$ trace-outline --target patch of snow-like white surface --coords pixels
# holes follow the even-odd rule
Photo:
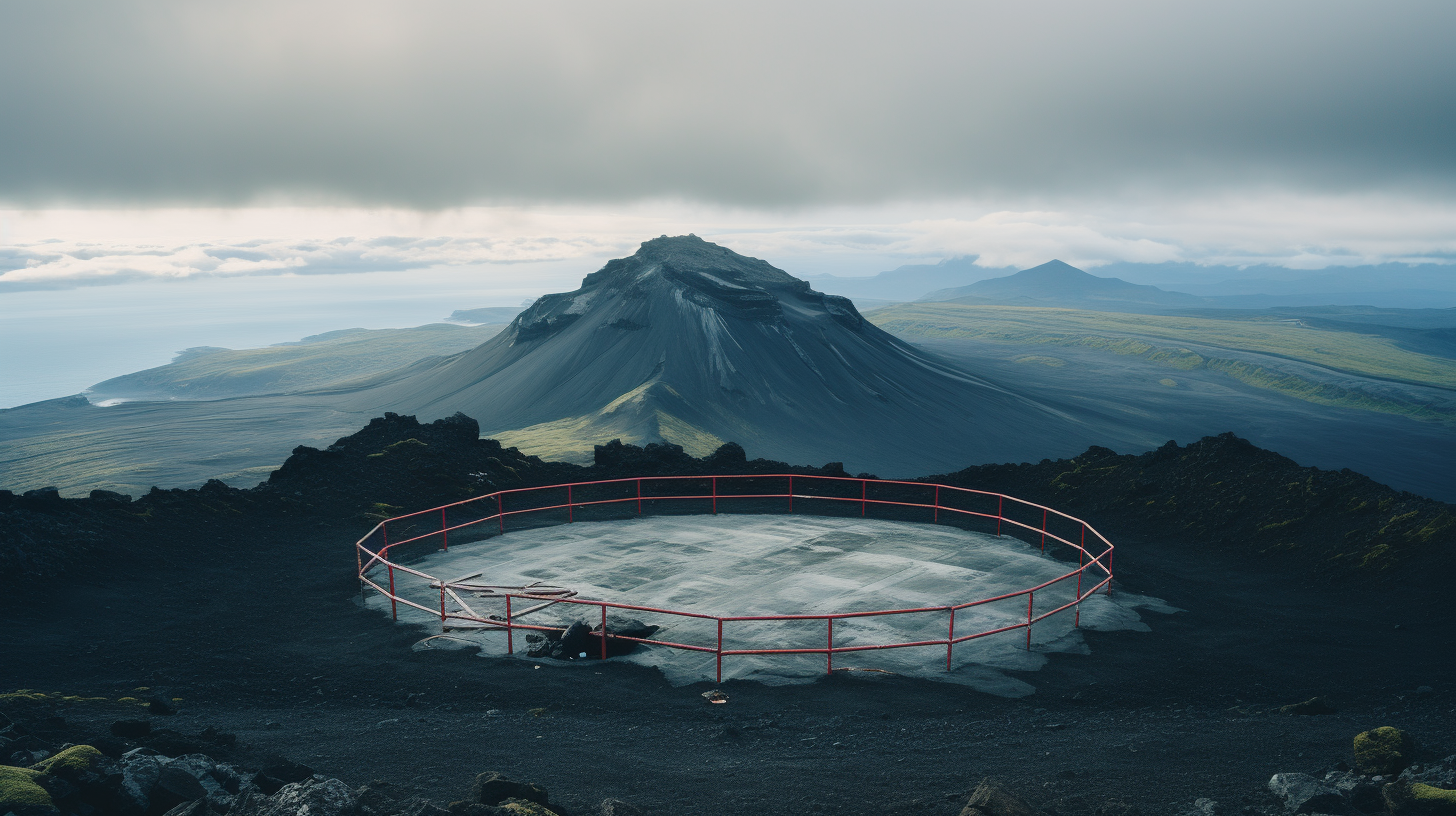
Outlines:
[[[587,292],[574,297],[571,303],[563,313],[577,315],[585,313],[593,300],[596,292]]]
[[[1076,561],[1059,560],[1020,540],[928,524],[796,515],[733,515],[723,514],[579,523],[515,532],[430,555],[411,564],[412,568],[449,580],[480,571],[478,582],[515,587],[536,582],[575,589],[581,598],[722,616],[814,614],[943,606],[999,596],[1042,584],[1075,569]],[[945,646],[925,646],[835,654],[835,669],[873,669],[962,683],[1001,696],[1024,696],[1035,689],[1003,672],[1040,669],[1050,652],[1089,653],[1074,624],[1075,606],[1035,624],[1029,651],[1024,627],[956,644],[947,671]],[[835,620],[833,638],[836,647],[943,639],[949,630],[950,612],[939,611]],[[825,620],[725,622],[724,649],[823,648],[829,639]],[[809,682],[827,671],[824,654],[724,656],[722,677],[752,679],[771,684]],[[1080,607],[1081,628],[1148,630],[1138,611],[1177,612],[1158,600],[1120,592],[1090,596]],[[715,655],[654,646],[617,659],[658,667],[674,685],[715,679]],[[955,612],[955,631],[958,636],[1025,622],[1028,597],[1021,595]],[[653,638],[713,648],[717,645],[717,621],[654,613],[610,611],[662,627]],[[518,621],[560,627],[579,619],[595,625],[600,619],[599,607],[558,603]],[[1033,614],[1065,605],[1077,595],[1076,576],[1034,593]],[[506,654],[506,634],[499,630],[453,631],[450,636],[479,644],[487,657]],[[431,608],[439,606],[439,591],[398,570],[395,583],[401,594]],[[464,600],[480,615],[504,614],[503,600],[466,596]],[[400,605],[400,621],[439,627],[439,617]],[[388,599],[371,592],[366,604],[387,611]],[[515,632],[517,656],[526,651],[525,631]],[[1100,581],[1087,571],[1085,588]],[[515,613],[531,602],[516,600]]]
[[[728,288],[748,291],[748,288],[738,284],[728,281],[706,272],[698,271],[697,274],[701,277],[709,280],[723,287]]]

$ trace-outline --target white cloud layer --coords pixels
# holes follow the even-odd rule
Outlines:
[[[866,274],[899,265],[972,255],[985,267],[1030,267],[1055,257],[1088,269],[1115,262],[1242,266],[1265,265],[1304,269],[1386,263],[1450,263],[1456,260],[1456,206],[1441,201],[1349,196],[1299,197],[1277,194],[1259,198],[1104,206],[1083,202],[1079,208],[1006,210],[967,202],[790,211],[727,209],[672,202],[626,207],[482,207],[433,212],[315,208],[0,211],[0,289],[58,288],[153,279],[373,272],[485,264],[520,264],[519,277],[530,277],[530,262],[581,260],[584,274],[605,258],[630,254],[641,241],[663,234],[694,233],[797,273]]]

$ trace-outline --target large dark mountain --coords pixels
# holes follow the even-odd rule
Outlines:
[[[695,237],[663,237],[646,242],[632,257],[615,260],[585,278],[579,290],[542,297],[497,337],[470,351],[345,398],[344,410],[391,410],[433,419],[460,411],[479,419],[484,433],[542,455],[588,455],[594,445],[617,436],[635,442],[670,441],[702,454],[729,440],[743,443],[752,454],[792,460],[843,459],[852,467],[890,474],[909,474],[943,463],[1037,459],[1076,450],[1089,436],[1068,414],[963,371],[865,322],[849,299],[824,294],[773,266]]]
[[[980,281],[969,285],[934,291],[922,297],[922,301],[945,301],[977,305],[1006,305],[1074,308],[1102,311],[1139,312],[1205,307],[1209,305],[1206,299],[1185,293],[1168,291],[1149,285],[1134,284],[1115,278],[1098,277],[1058,260],[1051,261],[1009,276]]]

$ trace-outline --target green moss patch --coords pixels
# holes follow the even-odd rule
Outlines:
[[[95,758],[103,755],[95,748],[88,745],[75,745],[60,752],[55,755],[32,766],[32,770],[47,774],[61,775],[76,774],[89,770]]]
[[[1410,787],[1411,802],[1417,805],[1424,812],[1439,814],[1456,814],[1456,790],[1447,790],[1421,783],[1413,783]]]
[[[45,774],[38,771],[10,766],[0,766],[0,811],[6,812],[20,808],[43,807],[52,807],[53,803],[49,793],[35,781]]]
[[[1415,748],[1413,740],[1401,730],[1388,726],[1383,726],[1361,733],[1354,738],[1353,749],[1357,767],[1363,772],[1377,774],[1397,774],[1408,765]]]

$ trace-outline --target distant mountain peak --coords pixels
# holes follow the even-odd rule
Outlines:
[[[1010,277],[1042,277],[1055,275],[1082,278],[1093,278],[1098,277],[1058,259],[1054,259],[1045,263],[1019,272]]]
[[[1184,293],[1166,291],[1150,285],[1133,284],[1117,278],[1097,276],[1059,260],[1055,260],[1003,277],[984,280],[965,286],[934,291],[924,296],[923,301],[951,301],[966,304],[982,304],[1076,308],[1112,311],[1140,311],[1203,306],[1202,298]]]

